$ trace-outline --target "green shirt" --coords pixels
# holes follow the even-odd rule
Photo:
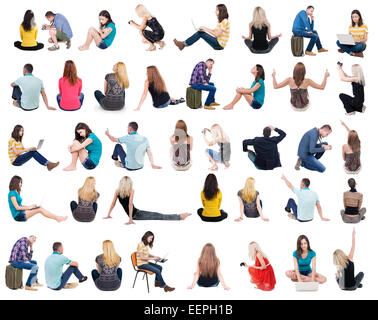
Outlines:
[[[17,79],[14,83],[15,86],[19,86],[22,92],[21,99],[21,105],[22,109],[29,110],[33,110],[39,107],[39,100],[42,88],[44,89],[43,83],[40,79],[35,77],[31,74],[26,74],[26,75]]]
[[[61,284],[61,280],[63,272],[63,266],[71,263],[71,260],[57,252],[53,252],[53,254],[48,257],[45,263],[45,274],[46,282],[47,286],[51,289],[57,289]]]

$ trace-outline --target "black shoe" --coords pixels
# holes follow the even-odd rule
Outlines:
[[[360,284],[359,283],[358,288],[362,288],[363,286],[364,285]]]
[[[360,221],[365,220],[366,217],[364,215],[361,219],[362,220]]]
[[[79,283],[81,283],[85,282],[88,278],[89,277],[85,276],[80,280],[79,279]]]
[[[286,208],[285,206],[285,211],[289,213],[291,213],[291,210]]]

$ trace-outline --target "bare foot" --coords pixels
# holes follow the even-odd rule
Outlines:
[[[148,51],[155,51],[156,49],[157,48],[153,45],[150,46],[150,47],[145,50]]]
[[[135,224],[135,222],[131,221],[128,222],[124,224],[127,225]]]
[[[218,166],[216,165],[213,166],[208,169],[212,171],[217,171],[218,170]]]
[[[184,214],[180,214],[180,220],[184,220],[188,217],[192,215],[191,213],[182,213]]]
[[[225,165],[225,169],[228,169],[230,167],[230,163],[226,162],[223,164]]]
[[[160,48],[158,49],[163,49],[165,46],[166,45],[164,41],[160,41],[159,44]]]
[[[223,109],[224,110],[232,110],[234,106],[231,104],[226,105]]]
[[[68,216],[64,216],[63,218],[63,216],[59,216],[59,218],[58,216],[56,220],[58,223],[66,221],[68,218]]]
[[[237,222],[241,222],[243,219],[239,217],[240,218],[238,218],[233,221]]]
[[[67,171],[72,171],[76,170],[76,166],[70,165],[62,170]]]
[[[112,219],[112,217],[111,216],[107,216],[102,219]]]
[[[89,46],[83,45],[81,47],[80,45],[78,49],[81,51],[84,51],[89,49]]]

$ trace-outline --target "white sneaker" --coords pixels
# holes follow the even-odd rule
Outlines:
[[[351,113],[347,113],[344,115],[351,116],[356,114],[356,112],[349,112]]]
[[[366,110],[366,106],[364,105],[363,104],[362,111],[360,112],[364,113]]]

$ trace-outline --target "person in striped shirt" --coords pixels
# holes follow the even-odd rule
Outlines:
[[[343,198],[344,206],[344,210],[340,211],[342,219],[345,223],[357,223],[365,219],[366,208],[362,208],[363,194],[359,192],[357,192],[356,188],[357,184],[354,178],[349,178],[348,183],[350,190],[344,193]]]
[[[366,48],[366,44],[368,37],[368,30],[367,26],[363,23],[363,19],[359,10],[353,10],[351,14],[351,25],[349,28],[349,32],[353,37],[355,44],[353,45],[344,45],[337,41],[336,43],[339,48],[338,50],[341,54],[345,52],[352,56],[363,57],[363,52]]]
[[[198,28],[196,33],[195,33],[185,41],[179,41],[175,39],[174,40],[175,45],[179,48],[180,51],[184,49],[185,47],[193,45],[196,42],[201,38],[209,44],[213,49],[218,50],[223,50],[226,46],[229,39],[230,29],[230,24],[228,20],[229,15],[228,14],[227,8],[224,4],[220,4],[216,6],[216,14],[218,21],[217,27],[214,29],[212,29],[202,26]]]

